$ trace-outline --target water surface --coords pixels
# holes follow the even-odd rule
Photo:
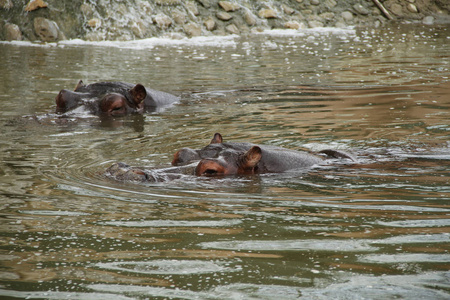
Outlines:
[[[0,295],[13,298],[151,299],[299,299],[374,299],[399,298],[448,299],[450,288],[449,123],[450,85],[450,27],[407,25],[382,29],[321,31],[278,31],[242,37],[90,43],[75,41],[53,44],[1,43],[0,52],[4,60],[0,67],[0,124],[2,128],[0,183],[1,210]],[[332,148],[353,152],[358,162],[334,161],[304,173],[216,178],[185,177],[169,182],[141,184],[116,182],[104,176],[103,171],[115,161],[148,168],[169,166],[174,152],[183,147],[199,148],[206,145],[216,131],[228,141],[248,141],[310,151]],[[104,80],[117,80],[138,83],[182,96],[182,103],[163,111],[109,120],[84,115],[56,116],[54,98],[60,89],[74,87],[79,78],[88,83]]]

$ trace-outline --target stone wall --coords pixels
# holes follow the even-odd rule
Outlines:
[[[78,38],[88,40],[127,40],[166,36],[170,36],[174,38],[187,36],[241,34],[268,29],[281,28],[299,29],[318,27],[378,26],[387,22],[404,21],[421,22],[427,24],[438,22],[447,22],[450,10],[450,1],[446,0],[284,0],[231,0],[227,1],[213,0],[108,0],[0,0],[0,40],[23,40],[53,42],[58,40]]]

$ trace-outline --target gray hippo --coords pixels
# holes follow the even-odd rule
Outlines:
[[[131,167],[122,163],[117,163],[113,165],[106,171],[106,175],[119,180],[150,181],[166,181],[164,180],[158,180],[162,178],[171,179],[178,178],[182,175],[211,176],[237,175],[271,173],[278,173],[290,171],[300,171],[307,170],[314,166],[323,163],[327,157],[342,158],[355,160],[351,155],[341,151],[331,150],[325,150],[315,154],[303,151],[290,150],[285,148],[273,146],[261,145],[250,143],[224,143],[221,133],[216,133],[208,146],[196,150],[188,148],[183,148],[175,153],[172,163],[173,167],[155,170],[144,170],[139,168]]]
[[[169,106],[174,103],[179,102],[180,98],[171,94],[147,88],[140,84],[131,84],[123,82],[102,82],[86,85],[80,80],[73,91],[64,89],[59,92],[55,99],[57,113],[64,113],[72,111],[80,107],[95,115],[121,116],[133,113],[140,113],[146,110],[153,110],[157,107]]]

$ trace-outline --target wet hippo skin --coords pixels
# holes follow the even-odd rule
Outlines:
[[[174,155],[174,159],[172,163],[175,165],[182,165],[189,162],[192,158],[201,159],[195,169],[195,175],[200,176],[229,175],[245,174],[278,173],[293,170],[301,170],[309,168],[322,162],[324,158],[307,152],[292,150],[274,146],[260,145],[249,143],[224,143],[221,133],[216,133],[211,141],[209,145],[199,150],[194,150],[186,148],[179,151]]]
[[[198,150],[187,148],[183,148],[175,153],[172,163],[173,167],[161,169],[146,170],[139,168],[131,167],[123,163],[118,163],[114,164],[106,171],[106,175],[117,180],[146,181],[150,182],[163,181],[180,178],[184,175],[209,176],[215,176],[249,174],[276,173],[291,171],[300,171],[307,170],[315,165],[322,164],[326,157],[342,158],[354,160],[352,156],[344,152],[333,150],[325,150],[318,153],[323,155],[318,155],[303,151],[290,150],[285,148],[274,146],[260,145],[249,143],[224,143],[221,133],[216,133],[208,146]]]
[[[121,116],[133,113],[140,113],[147,109],[171,105],[179,101],[179,98],[171,94],[147,88],[140,84],[133,84],[121,82],[102,82],[86,85],[80,80],[73,91],[64,89],[59,92],[55,99],[57,113],[66,113],[78,108],[82,107],[87,111],[95,115]]]
[[[177,166],[188,164],[194,161],[199,161],[196,169],[195,174],[199,176],[204,175],[208,176],[217,175],[245,174],[264,173],[276,173],[289,171],[306,169],[320,163],[324,160],[324,156],[320,156],[303,151],[297,151],[275,146],[261,145],[250,143],[231,143],[223,142],[223,138],[220,133],[216,133],[212,139],[209,145],[199,150],[184,148],[175,153],[172,165]],[[350,154],[340,151],[327,149],[319,152],[318,154],[323,154],[327,157],[340,158],[355,160]]]

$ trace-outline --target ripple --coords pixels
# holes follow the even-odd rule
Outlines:
[[[130,286],[101,284],[91,284],[86,286],[96,291],[123,293],[130,293],[155,297],[184,299],[267,299],[271,300],[272,299],[297,299],[301,294],[300,288],[296,287],[277,285],[262,285],[240,283],[235,284],[219,286],[208,291],[195,291],[157,287]]]
[[[6,297],[28,299],[75,299],[96,300],[111,299],[112,295],[108,293],[93,293],[71,292],[45,291],[16,291],[12,290],[0,289],[0,295]],[[136,299],[132,298],[115,294],[113,297],[115,299],[121,300],[125,300]]]
[[[431,207],[413,206],[409,204],[397,205],[391,205],[387,204],[379,205],[360,205],[342,204],[334,202],[321,201],[321,203],[317,202],[301,203],[303,202],[296,203],[292,203],[292,201],[279,201],[277,204],[285,206],[300,206],[319,207],[343,209],[366,210],[370,210],[383,211],[387,210],[394,211],[405,211],[428,212],[446,212],[450,211],[450,209],[443,208],[439,207]]]
[[[99,225],[107,225],[125,227],[217,227],[232,226],[240,224],[243,221],[237,220],[205,220],[195,221],[173,220],[148,220],[144,221],[111,221],[99,222]]]
[[[372,241],[371,244],[390,244],[388,245],[396,244],[419,243],[444,243],[450,241],[450,234],[446,233],[441,234],[436,234],[408,235],[392,237],[381,240],[376,241]]]
[[[155,261],[141,262],[140,261],[134,262],[120,262],[98,263],[94,266],[105,269],[130,272],[144,274],[164,274],[183,275],[202,274],[206,273],[227,272],[232,270],[223,263],[217,263],[212,261],[190,260],[153,260]]]
[[[124,293],[145,296],[168,298],[191,299],[277,299],[356,299],[391,299],[398,298],[400,294],[402,299],[448,299],[448,294],[444,290],[449,288],[449,272],[434,272],[415,275],[365,276],[356,276],[345,278],[345,282],[334,283],[325,287],[321,286],[309,288],[283,285],[240,283],[218,286],[206,291],[194,291],[182,289],[172,289],[160,287],[153,287],[107,284],[90,284],[85,287],[100,292]]]
[[[338,251],[349,252],[372,251],[378,250],[378,248],[370,246],[366,241],[358,240],[317,240],[312,239],[308,240],[271,240],[263,241],[265,240],[253,241],[230,241],[208,242],[200,243],[200,247],[207,248],[233,250],[241,251],[239,250],[264,251],[306,251],[310,250],[319,251],[330,251],[334,252]]]
[[[379,221],[375,222],[376,224],[385,226],[390,227],[420,227],[418,228],[425,227],[441,227],[450,226],[450,219],[428,219],[426,220],[415,220],[393,221],[389,222]]]
[[[34,215],[53,216],[81,216],[92,215],[88,213],[78,212],[69,211],[65,211],[57,210],[59,211],[45,210],[19,210],[18,212],[20,213]]]
[[[317,226],[287,226],[286,225],[285,230],[292,231],[301,231],[305,232],[322,231],[327,231],[325,232],[332,231],[339,231],[343,229],[339,227]]]
[[[413,253],[410,254],[380,254],[366,255],[360,258],[360,261],[367,262],[372,262],[385,264],[398,263],[411,263],[424,262],[429,263],[446,262],[446,263],[450,262],[450,254],[431,254]]]
[[[436,273],[426,273],[418,275],[404,275],[382,276],[377,277],[373,276],[354,276],[342,283],[335,283],[323,288],[306,288],[302,289],[302,296],[298,299],[316,299],[320,300],[324,299],[395,299],[400,297],[402,299],[448,299],[448,293],[439,289],[448,290],[449,286],[450,273],[446,272],[440,272]]]

